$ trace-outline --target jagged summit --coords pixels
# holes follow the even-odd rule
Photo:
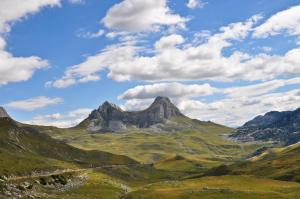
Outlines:
[[[85,127],[89,131],[93,132],[110,131],[121,131],[126,129],[128,125],[133,125],[139,128],[147,128],[151,126],[159,123],[163,123],[170,118],[180,116],[184,116],[175,105],[171,102],[169,98],[165,97],[157,97],[151,105],[147,109],[140,111],[132,111],[134,112],[123,111],[121,108],[114,104],[106,101],[97,109],[91,112],[90,116],[78,125],[81,127]]]
[[[0,118],[10,118],[10,117],[4,108],[0,106]]]
[[[107,101],[106,101],[97,109],[100,110],[115,109],[121,112],[123,112],[123,111],[120,107],[115,104],[111,103]]]
[[[184,116],[183,115],[179,110],[171,101],[168,97],[164,97],[158,96],[150,106],[148,109],[144,110],[145,111],[153,111],[153,112],[158,114],[157,116],[161,118],[162,119],[168,119],[172,117],[180,116]]]

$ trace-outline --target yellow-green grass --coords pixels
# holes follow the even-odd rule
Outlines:
[[[251,159],[251,161],[238,163],[231,166],[228,168],[231,170],[230,173],[237,174],[250,174],[260,176],[265,176],[277,179],[284,180],[289,180],[296,181],[300,182],[300,143],[287,147],[274,149],[271,149],[256,157]]]
[[[231,133],[233,129],[208,122],[201,122],[184,118],[175,118],[171,122],[164,125],[165,132],[151,132],[147,129],[139,129],[133,128],[124,133],[104,133],[92,134],[80,128],[62,129],[47,127],[39,127],[44,132],[58,139],[63,140],[71,145],[82,149],[107,151],[116,154],[124,155],[130,157],[143,163],[152,163],[173,157],[177,155],[183,156],[189,159],[199,161],[204,165],[210,167],[224,163],[233,162],[242,158],[248,155],[264,144],[239,144],[225,139],[222,135]],[[185,130],[181,130],[177,132],[171,132],[175,129],[181,127],[186,127]]]
[[[123,197],[125,199],[141,199],[139,198],[148,199],[195,199],[204,198],[213,199],[211,198],[220,199],[218,198],[227,199],[233,199],[237,198],[250,199],[295,199],[300,197],[300,183],[278,181],[269,179],[265,179],[248,176],[221,176],[219,177],[206,177],[197,179],[181,181],[169,181],[157,183],[145,186],[144,187],[130,193]]]
[[[0,149],[0,175],[4,175],[4,174],[9,176],[14,175],[24,175],[32,173],[34,171],[49,171],[59,169],[69,168],[70,169],[77,169],[78,165],[58,160],[47,158],[33,154],[27,153],[23,153],[17,154],[8,152]]]
[[[54,193],[52,197],[49,198],[62,199],[60,198],[69,199],[94,199],[92,198],[101,199],[120,199],[122,195],[131,190],[130,189],[123,181],[117,180],[107,175],[103,174],[99,172],[90,172],[88,173],[87,174],[87,179],[83,185],[65,192],[59,193]]]
[[[31,171],[42,170],[46,170],[56,168],[90,167],[106,165],[129,164],[138,164],[137,162],[127,157],[99,151],[88,151],[79,149],[62,142],[54,139],[47,135],[41,133],[35,129],[30,127],[22,127],[11,119],[7,118],[0,118],[0,174],[15,175],[27,174]]]
[[[175,157],[157,162],[154,164],[155,168],[168,171],[178,171],[195,173],[198,172],[202,172],[204,168],[203,167],[200,162],[194,160],[188,159],[184,157],[177,155]]]

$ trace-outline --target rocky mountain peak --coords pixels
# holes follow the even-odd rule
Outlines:
[[[10,118],[10,117],[7,113],[5,109],[2,107],[0,107],[0,118]]]
[[[157,117],[163,119],[168,119],[172,117],[180,116],[184,116],[183,115],[179,110],[171,101],[168,97],[162,97],[160,96],[156,98],[149,108],[144,111],[149,111],[155,114],[156,116]]]
[[[111,103],[107,101],[105,101],[99,108],[98,110],[100,111],[103,110],[101,111],[113,110],[113,109],[118,111],[123,112],[123,111],[120,107],[115,104]]]
[[[155,98],[154,103],[167,103],[172,104],[170,99],[167,97],[159,96]]]
[[[170,118],[180,116],[184,116],[179,110],[171,101],[168,97],[157,97],[151,105],[146,109],[141,111],[137,111],[131,112],[124,111],[116,105],[106,101],[96,110],[93,111],[88,118],[79,125],[82,126],[93,132],[106,131],[120,131],[126,129],[128,125],[131,126],[135,126],[138,128],[147,128],[151,126],[159,123],[163,123]]]

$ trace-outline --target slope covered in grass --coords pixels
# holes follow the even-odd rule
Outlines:
[[[249,176],[221,176],[219,177],[208,177],[190,180],[178,181],[169,181],[151,184],[140,188],[137,190],[130,193],[123,197],[125,199],[158,199],[156,198],[165,199],[187,199],[185,198],[194,199],[204,198],[211,199],[211,198],[234,199],[240,198],[247,199],[294,199],[300,196],[300,183],[278,181],[269,179],[262,179]]]
[[[252,158],[250,161],[238,163],[233,165],[229,167],[230,173],[239,174],[250,174],[260,176],[270,177],[276,179],[292,181],[296,181],[300,182],[300,143],[286,147],[282,148],[276,148],[270,149],[257,156]]]
[[[194,173],[196,172],[200,172],[203,170],[203,166],[197,161],[189,159],[186,158],[182,156],[176,155],[175,157],[164,160],[157,162],[154,164],[155,168],[168,171],[181,171]]]
[[[227,127],[209,122],[202,122],[184,117],[177,117],[170,120],[164,124],[161,124],[151,128],[133,128],[129,129],[125,132],[119,133],[90,133],[85,130],[80,128],[62,129],[51,127],[39,127],[41,131],[57,139],[62,140],[73,146],[84,149],[105,151],[130,157],[144,163],[151,163],[171,158],[177,155],[198,161],[207,166],[213,166],[221,163],[234,161],[246,156],[254,151],[260,144],[239,144],[225,139],[222,135],[231,133],[232,129]]]
[[[9,118],[0,118],[0,155],[1,153],[0,162],[0,173],[18,173],[27,171],[28,172],[36,170],[60,166],[69,168],[70,167],[81,166],[90,167],[107,164],[111,165],[122,164],[137,164],[137,162],[124,156],[114,155],[110,153],[97,151],[85,151],[68,145],[60,141],[55,140],[49,136],[41,133],[36,129],[29,127],[20,127],[16,122]]]

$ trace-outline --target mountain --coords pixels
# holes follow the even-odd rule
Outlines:
[[[7,113],[5,109],[2,107],[0,107],[0,118],[9,118],[10,117]]]
[[[269,112],[262,116],[258,116],[244,124],[242,127],[238,128],[237,132],[232,135],[231,134],[231,138],[241,141],[247,142],[250,141],[273,141],[278,142],[285,145],[293,144],[300,141],[300,108],[293,111],[287,111],[281,112],[275,111]]]
[[[179,161],[181,164],[192,165],[188,160],[192,160],[192,164],[200,162],[206,166],[210,166],[229,161],[233,161],[253,153],[260,144],[250,144],[236,143],[230,140],[223,138],[233,132],[233,129],[216,123],[192,119],[182,114],[176,106],[166,97],[157,97],[146,110],[131,112],[124,111],[114,104],[107,102],[103,103],[99,108],[95,110],[82,122],[78,126],[67,129],[62,129],[50,127],[39,128],[42,132],[76,147],[89,150],[95,150],[106,151],[111,153],[124,155],[146,164],[166,160],[171,160],[176,154],[187,159]],[[176,164],[175,160],[161,163],[169,163],[167,165]],[[193,168],[183,166],[181,168]]]
[[[171,103],[170,99],[166,97],[157,97],[150,107],[142,111],[138,111],[132,112],[124,111],[116,105],[108,102],[104,102],[100,107],[92,112],[89,117],[79,124],[79,127],[85,127],[88,131],[93,132],[114,132],[121,131],[125,130],[128,126],[134,126],[138,128],[148,128],[153,125],[163,123],[167,120],[174,117],[184,116],[175,105]]]

